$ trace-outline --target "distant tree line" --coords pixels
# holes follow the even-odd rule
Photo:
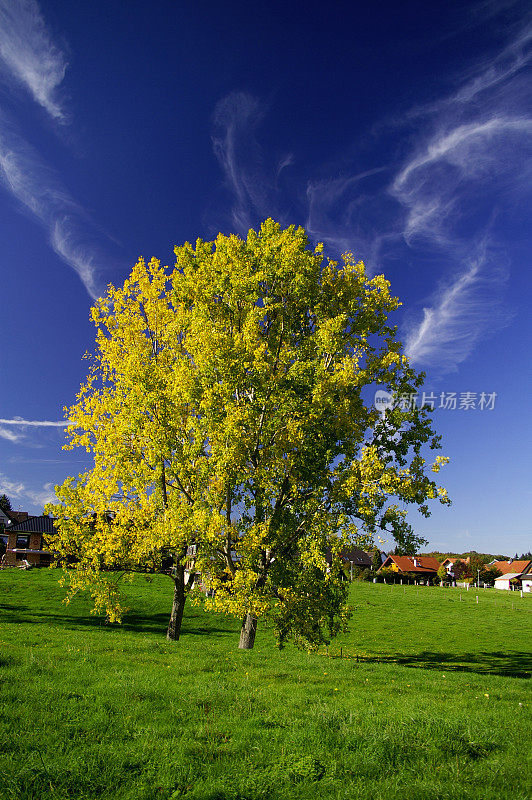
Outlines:
[[[510,560],[510,556],[506,554],[502,554],[480,553],[474,550],[462,553],[448,552],[435,551],[420,553],[421,556],[430,556],[442,561],[446,558],[458,558],[464,560],[469,557],[472,560],[478,560],[485,564],[487,564],[495,560],[496,561]],[[532,558],[532,555],[523,555],[519,558]],[[518,559],[517,555],[513,558]]]

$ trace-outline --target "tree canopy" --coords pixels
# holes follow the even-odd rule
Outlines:
[[[349,252],[339,262],[324,258],[322,244],[311,250],[304,229],[266,221],[258,231],[250,230],[246,239],[220,234],[215,241],[175,247],[176,263],[172,270],[140,259],[122,288],[113,288],[91,309],[98,336],[89,376],[69,414],[69,447],[84,446],[94,456],[94,468],[57,488],[57,535],[53,543],[58,552],[78,559],[69,573],[71,591],[89,586],[97,607],[116,620],[122,612],[116,583],[106,568],[160,569],[164,554],[171,554],[174,602],[169,634],[177,639],[185,599],[199,573],[210,607],[242,617],[241,647],[252,647],[258,619],[264,615],[274,622],[280,644],[290,637],[303,646],[315,646],[340,629],[348,614],[340,551],[348,544],[361,544],[386,531],[402,548],[414,548],[423,541],[406,522],[407,507],[412,504],[428,517],[430,500],[449,502],[445,491],[433,478],[447,459],[438,456],[428,465],[421,450],[439,448],[427,408],[392,406],[377,412],[370,395],[378,386],[397,396],[416,392],[424,378],[411,369],[387,317],[400,306],[382,275],[371,278]],[[326,551],[332,551],[331,567],[326,563]]]
[[[0,496],[0,509],[6,512],[12,511],[11,501],[10,500],[6,494],[5,493],[1,495]]]

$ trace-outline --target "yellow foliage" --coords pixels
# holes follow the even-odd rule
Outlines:
[[[176,566],[184,566],[188,545],[196,544],[196,566],[211,592],[210,607],[238,615],[273,615],[281,631],[296,631],[300,641],[319,640],[311,620],[345,619],[345,593],[341,583],[341,549],[351,543],[370,540],[377,530],[387,530],[403,541],[413,536],[397,503],[413,504],[428,514],[427,499],[448,502],[443,489],[428,479],[419,449],[434,436],[424,410],[389,409],[383,418],[363,394],[376,383],[397,394],[410,393],[423,380],[409,366],[387,318],[399,305],[383,275],[367,278],[363,264],[347,252],[339,263],[324,258],[322,244],[311,251],[304,229],[291,226],[285,230],[269,219],[256,231],[250,230],[246,239],[219,234],[215,241],[176,246],[174,269],[140,258],[122,287],[112,287],[90,310],[96,329],[96,349],[88,376],[68,414],[69,448],[82,446],[94,455],[94,469],[57,487],[58,503],[49,509],[58,517],[57,552],[78,558],[71,586],[90,586],[97,607],[118,619],[121,612],[117,591],[105,576],[106,567],[157,569],[163,553],[172,553]],[[438,456],[431,470],[437,472],[446,459]],[[324,559],[331,551],[331,567]]]

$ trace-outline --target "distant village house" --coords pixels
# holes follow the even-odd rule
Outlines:
[[[389,555],[377,572],[384,575],[389,571],[395,573],[399,577],[403,576],[408,577],[413,576],[415,580],[432,581],[437,579],[437,572],[440,566],[440,562],[436,558],[429,556],[405,556]]]
[[[499,570],[502,574],[495,579],[494,585],[496,589],[509,590],[515,589],[529,592],[532,591],[532,560],[510,560],[506,561],[494,561],[489,565]]]
[[[45,548],[44,541],[47,534],[51,534],[54,530],[54,524],[51,517],[44,515],[31,517],[25,512],[6,512],[1,513],[9,519],[9,525],[5,525],[0,534],[0,541],[4,552],[2,556],[2,563],[7,566],[46,566],[50,564],[53,558],[52,554]]]
[[[465,558],[459,557],[448,557],[444,559],[441,563],[447,570],[448,575],[453,576],[454,574],[454,568],[456,563],[470,564],[470,555]]]
[[[372,568],[372,558],[368,553],[356,547],[350,547],[341,551],[340,556],[342,563],[343,571],[347,578],[353,579],[354,570],[358,571]],[[326,554],[327,565],[330,570],[332,563],[332,551],[329,549]]]

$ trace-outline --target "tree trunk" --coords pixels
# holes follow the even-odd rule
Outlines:
[[[242,620],[242,624],[239,645],[239,649],[253,649],[255,638],[257,627],[257,618],[248,613],[247,613]]]
[[[176,568],[176,573],[174,579],[174,589],[172,609],[167,631],[167,640],[179,640],[184,609],[186,597],[185,588],[185,571],[183,566],[178,564]]]

